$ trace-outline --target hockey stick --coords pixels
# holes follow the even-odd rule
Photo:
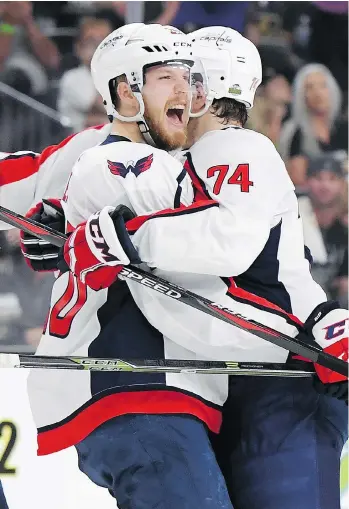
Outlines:
[[[8,367],[21,368],[67,369],[97,371],[139,372],[144,373],[181,373],[214,374],[293,377],[309,377],[313,376],[314,372],[312,364],[305,362],[294,361],[286,364],[224,361],[180,360],[171,359],[141,360],[130,359],[130,360],[102,358],[78,357],[66,357],[14,354],[10,354]]]
[[[122,279],[130,279],[169,297],[235,326],[271,343],[310,360],[343,375],[348,377],[348,364],[344,361],[322,351],[320,347],[315,344],[307,343],[308,338],[305,333],[301,333],[299,338],[293,338],[276,330],[234,312],[226,307],[211,301],[194,293],[134,266],[128,266],[123,268],[118,277]],[[68,236],[23,216],[0,206],[0,219],[29,233],[45,240],[56,246],[62,246]]]

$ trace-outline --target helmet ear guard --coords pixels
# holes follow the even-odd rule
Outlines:
[[[137,114],[133,116],[129,117],[123,116],[117,111],[115,103],[116,103],[117,97],[115,89],[118,85],[117,78],[110,80],[109,85],[111,101],[113,106],[112,110],[113,110],[111,115],[109,115],[112,119],[116,118],[121,121],[126,122],[135,122],[139,121],[144,114],[145,109],[142,95],[138,85],[130,85],[126,77],[125,81],[130,87],[133,94],[137,100],[139,105],[139,110]]]
[[[138,102],[139,106],[139,110],[137,114],[130,117],[126,117],[120,114],[114,105],[113,109],[113,113],[107,117],[111,123],[115,118],[123,122],[137,122],[139,128],[141,133],[145,139],[148,144],[155,146],[154,141],[150,135],[148,126],[144,118],[145,107],[142,95],[137,85],[134,85],[132,91]],[[112,100],[114,103],[112,94],[111,93]],[[113,80],[115,84],[117,80]]]

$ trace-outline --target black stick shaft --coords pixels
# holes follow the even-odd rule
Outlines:
[[[118,277],[135,281],[178,301],[237,327],[291,352],[304,357],[344,376],[348,376],[348,364],[344,361],[326,353],[316,344],[310,344],[298,338],[293,338],[260,323],[233,312],[233,311],[161,278],[134,266],[128,266],[123,268]],[[44,239],[57,246],[62,246],[67,238],[67,236],[21,215],[0,206],[0,219],[31,234]]]

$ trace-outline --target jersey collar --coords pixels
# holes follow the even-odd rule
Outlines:
[[[125,137],[113,134],[109,134],[107,137],[100,145],[105,145],[113,143],[122,141],[131,142],[131,140]]]

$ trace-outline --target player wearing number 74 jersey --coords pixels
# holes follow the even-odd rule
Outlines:
[[[208,75],[210,92],[206,98],[201,74],[196,74],[197,93],[192,106],[197,117],[189,122],[189,149],[185,166],[195,185],[197,199],[215,199],[219,207],[175,217],[166,217],[162,214],[136,219],[127,224],[129,229],[134,225],[133,244],[137,247],[140,258],[158,271],[163,276],[256,319],[259,313],[264,313],[260,320],[280,328],[284,327],[277,319],[292,323],[291,313],[296,315],[305,325],[310,335],[331,354],[347,360],[348,313],[333,302],[326,302],[325,292],[311,279],[294,188],[281,159],[271,141],[260,134],[243,128],[247,118],[246,108],[252,107],[255,91],[261,80],[261,67],[258,53],[253,44],[232,29],[212,26],[189,35],[196,55],[201,57]],[[344,378],[316,366],[320,381],[316,386],[327,395],[319,395],[309,380],[230,380],[228,400],[226,404],[221,435],[222,465],[234,507],[241,509],[294,509],[300,507],[311,509],[339,509],[339,460],[343,444],[347,437],[347,409],[344,402],[329,396],[347,399],[347,384]],[[287,360],[285,351],[250,337],[240,331],[230,331],[226,325],[184,310],[178,304],[159,299],[157,310],[133,288],[133,294],[137,303],[150,322],[176,341],[190,337],[191,348],[212,355],[225,343],[235,348],[234,357],[252,360]],[[171,308],[167,321],[160,324],[159,317]]]

